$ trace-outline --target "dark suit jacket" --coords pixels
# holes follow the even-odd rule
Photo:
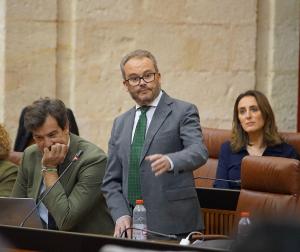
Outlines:
[[[226,141],[228,142],[223,143],[220,151],[218,165],[217,169],[216,178],[220,179],[231,180],[241,180],[241,163],[243,158],[249,154],[247,151],[246,147],[242,148],[239,152],[233,152],[230,145],[230,141]],[[272,156],[299,159],[299,156],[294,148],[290,145],[286,143],[282,143],[274,146],[268,146],[263,153],[263,156]],[[236,183],[223,181],[217,181],[214,183],[214,187],[219,188],[240,189],[240,183]]]
[[[142,195],[147,212],[147,225],[150,230],[171,234],[186,233],[195,230],[199,230],[203,229],[203,223],[199,204],[196,192],[194,186],[193,175],[192,171],[206,162],[208,156],[206,147],[204,146],[199,121],[198,109],[193,105],[185,102],[170,98],[167,94],[163,93],[152,119],[147,132],[141,158],[140,167],[141,187]],[[135,108],[133,108],[117,118],[114,123],[109,144],[109,151],[107,168],[102,187],[108,205],[114,220],[117,220],[120,216],[133,214],[129,206],[127,197],[129,156],[130,156],[131,134],[133,126],[135,114]],[[146,155],[157,154],[168,154],[174,164],[174,170],[157,177],[156,178],[151,170],[150,163],[145,160]]]
[[[107,210],[105,201],[100,189],[105,168],[106,162],[106,156],[103,151],[93,144],[75,135],[70,134],[70,144],[68,152],[63,164],[59,168],[59,174],[63,171],[79,150],[83,150],[84,152],[78,161],[74,163],[57,184],[53,188],[43,201],[45,205],[54,218],[59,230],[65,230],[79,232],[108,234],[112,234],[113,230],[113,222]],[[14,185],[12,196],[17,197],[28,197],[37,199],[42,181],[41,170],[41,164],[42,154],[38,149],[36,145],[32,145],[25,150],[15,186]]]

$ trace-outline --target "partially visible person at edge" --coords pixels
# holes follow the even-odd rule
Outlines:
[[[250,90],[239,95],[235,102],[233,116],[232,132],[231,141],[228,141],[222,144],[219,156],[219,159],[216,176],[217,179],[234,180],[240,180],[241,175],[241,162],[243,158],[248,155],[257,156],[272,156],[299,159],[299,155],[293,147],[283,141],[278,132],[273,111],[266,96],[260,92],[255,90]],[[219,188],[240,189],[240,184],[235,182],[215,181],[214,187]]]
[[[20,165],[20,164],[22,157],[24,151],[29,145],[34,144],[34,140],[32,136],[32,133],[27,131],[24,124],[24,116],[26,112],[27,107],[26,107],[24,108],[23,108],[20,115],[18,128],[16,137],[14,145],[13,151],[10,152],[9,159],[12,162],[18,165]],[[70,132],[74,134],[79,136],[79,132],[75,117],[71,109],[67,108],[67,113],[69,124],[69,128]]]
[[[147,228],[151,230],[168,234],[184,235],[192,231],[204,229],[203,222],[197,194],[194,186],[193,171],[207,161],[208,153],[203,141],[198,111],[195,105],[172,98],[161,90],[161,76],[155,58],[150,52],[143,50],[136,50],[126,55],[121,62],[121,70],[123,78],[123,84],[136,104],[133,108],[116,118],[114,122],[109,143],[108,162],[102,189],[115,223],[114,237],[120,237],[127,229],[127,236],[131,238],[132,212],[137,199],[143,199],[147,212]]]
[[[8,159],[11,147],[10,142],[9,134],[8,133],[2,124],[0,124],[0,196],[2,197],[6,197],[10,196],[12,190],[17,177],[18,169],[18,168],[15,164],[11,163]]]
[[[26,197],[33,198],[37,201],[55,184],[55,185],[42,202],[38,210],[45,228],[87,233],[113,234],[113,223],[106,206],[105,200],[100,190],[107,160],[105,153],[95,145],[69,132],[69,125],[66,108],[63,102],[57,99],[44,98],[36,101],[28,107],[25,116],[25,127],[32,134],[36,144],[29,146],[24,152],[22,162],[12,194],[13,197]],[[70,168],[56,184],[58,178],[71,162],[80,149],[83,153],[78,161],[74,162]]]

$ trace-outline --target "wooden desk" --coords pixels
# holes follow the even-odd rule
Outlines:
[[[163,241],[158,242],[150,241],[136,241],[124,239],[119,239],[108,236],[78,233],[58,231],[47,230],[9,226],[0,225],[0,231],[1,237],[9,242],[9,248],[34,251],[56,251],[54,252],[67,251],[77,252],[86,251],[91,252],[96,251],[98,252],[104,245],[111,244],[129,248],[144,249],[150,249],[160,251],[199,251],[203,252],[216,251],[223,251],[225,250],[220,250],[205,248],[200,248],[188,246],[182,246],[175,244],[169,244]]]
[[[196,188],[199,202],[202,209],[203,216],[205,228],[204,233],[206,235],[225,235],[229,236],[233,234],[235,229],[234,225],[236,216],[236,209],[240,191],[238,190],[230,190],[224,189],[208,188],[200,187]]]

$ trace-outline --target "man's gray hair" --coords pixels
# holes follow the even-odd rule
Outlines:
[[[124,67],[125,65],[130,59],[135,58],[148,58],[152,61],[156,72],[160,72],[158,70],[157,62],[156,59],[152,53],[146,50],[139,49],[129,53],[122,58],[120,65],[121,70],[124,81],[126,79]]]

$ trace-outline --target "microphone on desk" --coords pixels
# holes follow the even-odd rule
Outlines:
[[[47,190],[45,192],[41,198],[40,198],[35,206],[25,217],[22,221],[19,226],[22,227],[23,227],[25,223],[28,219],[39,206],[44,198],[45,198],[57,183],[64,175],[72,165],[74,163],[79,160],[80,156],[83,154],[83,150],[79,150],[75,155],[73,158],[64,170],[60,175],[53,185]]]
[[[122,232],[120,236],[122,238],[127,238],[127,230],[137,230],[142,231],[146,233],[152,234],[158,236],[167,238],[171,239],[176,240],[179,238],[175,235],[164,234],[159,232],[153,231],[146,229],[137,228],[131,227],[129,227],[122,231]]]
[[[194,180],[197,179],[205,179],[209,180],[218,181],[226,182],[235,183],[239,185],[241,184],[241,180],[231,180],[225,179],[215,178],[202,176],[201,176],[194,177]]]

